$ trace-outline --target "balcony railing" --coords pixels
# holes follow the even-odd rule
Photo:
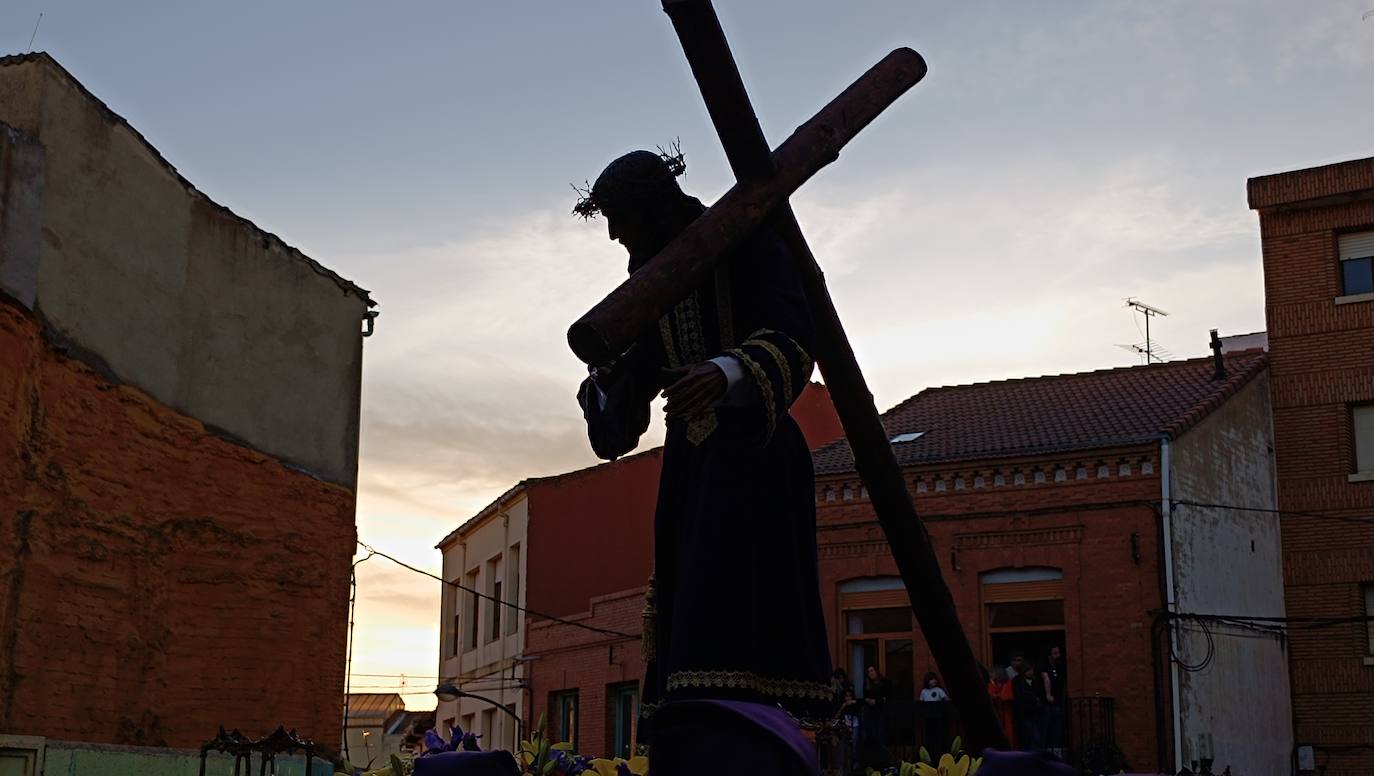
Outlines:
[[[887,705],[884,716],[888,762],[894,764],[903,760],[914,762],[918,759],[919,747],[924,746],[936,758],[945,751],[954,737],[963,734],[962,725],[949,702],[927,703],[916,701],[893,701]],[[1064,711],[1063,741],[1055,743],[1069,762],[1075,762],[1082,750],[1115,745],[1114,698],[1093,695],[1089,697],[1071,697]],[[845,736],[820,735],[818,739],[823,767],[826,773],[849,773],[855,766],[856,755],[861,759],[865,748],[852,742],[839,740]]]

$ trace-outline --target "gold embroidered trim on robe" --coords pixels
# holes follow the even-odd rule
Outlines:
[[[694,688],[721,688],[750,690],[774,697],[801,698],[828,700],[832,698],[832,688],[827,684],[802,680],[779,679],[761,676],[752,672],[721,670],[683,671],[670,674],[667,679],[667,690]]]
[[[639,713],[641,718],[647,718],[651,716],[659,710],[663,706],[662,702],[644,702],[639,705]]]
[[[674,343],[671,324],[667,316],[665,316],[659,319],[659,328],[664,347],[667,360],[670,367],[677,368],[680,364]]]
[[[707,439],[718,427],[718,419],[714,410],[707,409],[690,420],[687,425],[687,439],[695,446],[699,445]]]
[[[767,430],[766,439],[771,439],[775,429],[776,420],[775,413],[775,402],[771,382],[763,368],[742,349],[733,348],[726,351],[729,355],[734,356],[749,369],[763,399]]]
[[[813,366],[813,362],[809,354],[787,335],[767,328],[755,331],[743,344],[748,345],[755,345],[765,348],[778,364],[784,379],[784,404],[790,408],[792,402],[791,398],[792,384],[790,365],[778,348],[770,342],[762,338],[768,336],[782,337],[797,352],[804,382],[809,379]]]
[[[771,342],[761,339],[748,339],[742,344],[746,346],[751,345],[762,347],[773,359],[777,365],[782,379],[783,406],[790,408],[792,401],[792,376],[789,362],[779,349]]]
[[[675,308],[675,315],[677,320],[679,341],[682,349],[681,355],[684,364],[694,364],[705,360],[707,355],[701,324],[700,309],[696,292],[681,301]]]

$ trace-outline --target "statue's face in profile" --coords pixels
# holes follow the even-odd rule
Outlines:
[[[607,219],[609,239],[620,242],[633,256],[651,250],[653,233],[648,219],[642,209],[627,209],[622,211],[603,210],[603,213]]]

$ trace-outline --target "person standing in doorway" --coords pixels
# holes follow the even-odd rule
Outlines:
[[[919,696],[921,715],[923,719],[924,744],[934,758],[945,752],[949,744],[947,711],[948,707],[948,696],[936,673],[930,672],[924,676],[924,685]]]
[[[847,750],[844,762],[849,769],[854,770],[853,766],[859,762],[859,744],[861,740],[862,728],[860,716],[862,706],[856,698],[852,686],[845,690],[837,716],[839,720],[848,732]]]
[[[1024,751],[1039,751],[1043,746],[1041,735],[1043,722],[1042,718],[1044,702],[1044,685],[1039,676],[1033,661],[1025,659],[1021,666],[1021,674],[1014,683],[1014,704],[1019,746]]]
[[[947,701],[948,697],[947,693],[943,687],[937,674],[933,672],[928,672],[924,679],[924,686],[919,697],[920,701],[925,702],[940,702]]]
[[[887,718],[887,707],[892,691],[891,682],[879,672],[876,666],[868,666],[864,691],[864,712],[861,723],[863,732],[862,761],[863,765],[880,769],[886,768],[888,763]]]
[[[1020,652],[1013,652],[1006,670],[1007,679],[1014,681],[1021,676],[1023,665],[1025,661],[1024,654]]]
[[[1009,745],[1016,748],[1014,700],[1014,680],[1010,678],[1006,666],[996,666],[993,671],[987,689]]]
[[[853,694],[853,683],[849,681],[846,671],[842,668],[835,668],[832,674],[831,683],[831,688],[835,704],[837,709],[842,708],[845,702],[846,693]]]
[[[1065,725],[1067,706],[1067,668],[1061,647],[1053,646],[1049,651],[1043,678],[1044,689],[1045,693],[1043,746],[1052,751],[1062,759],[1065,755],[1066,737]]]

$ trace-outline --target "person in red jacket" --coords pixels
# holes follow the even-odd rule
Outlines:
[[[1009,745],[1015,748],[1016,744],[1014,706],[1014,689],[1006,669],[999,665],[993,671],[987,687],[988,692],[998,716]]]

